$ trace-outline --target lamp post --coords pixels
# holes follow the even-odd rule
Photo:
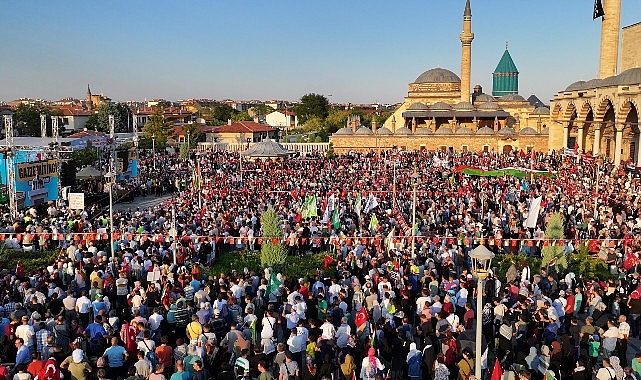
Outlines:
[[[594,209],[593,216],[595,221],[595,225],[599,223],[597,223],[598,200],[599,182],[599,178],[600,168],[603,164],[604,162],[603,158],[599,156],[595,160],[596,167],[595,174],[595,184],[594,205]]]
[[[416,232],[415,228],[416,224],[416,208],[417,188],[419,181],[420,176],[417,171],[416,166],[412,175],[410,176],[412,181],[413,191],[413,195],[412,218],[412,232],[411,253],[412,260],[416,257],[415,252],[415,242]]]
[[[471,251],[469,255],[472,260],[472,270],[475,274],[477,278],[477,288],[476,321],[476,330],[475,339],[476,343],[475,350],[475,376],[477,379],[481,379],[481,367],[482,347],[481,343],[482,339],[482,320],[483,298],[483,282],[486,278],[488,274],[488,269],[490,268],[492,258],[496,255],[483,245],[480,245]]]
[[[155,133],[152,133],[151,137],[152,139],[152,156],[153,166],[154,172],[156,169],[155,150]]]

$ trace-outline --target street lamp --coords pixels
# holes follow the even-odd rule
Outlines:
[[[155,150],[155,133],[152,133],[151,137],[152,139],[152,156],[153,166],[154,172],[156,169]]]
[[[483,298],[483,282],[487,277],[491,262],[495,255],[483,245],[480,245],[472,250],[469,255],[472,260],[472,270],[475,274],[477,278],[477,289],[476,322],[476,331],[475,338],[476,342],[475,351],[475,376],[477,379],[481,379],[481,367],[482,347],[481,343],[482,337],[482,320]]]
[[[416,208],[417,188],[419,181],[420,176],[417,171],[416,166],[413,173],[410,177],[412,181],[413,191],[413,196],[412,219],[412,233],[411,252],[411,256],[413,260],[415,257],[415,240],[416,232],[415,228],[416,224]]]

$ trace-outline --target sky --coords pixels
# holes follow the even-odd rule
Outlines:
[[[459,37],[465,0],[369,0],[278,0],[225,1],[221,0],[96,0],[4,0],[0,12],[0,101],[8,101],[22,97],[55,100],[67,97],[84,98],[89,83],[94,94],[101,93],[117,101],[161,98],[171,100],[194,98],[224,99],[295,100],[308,93],[324,94],[333,103],[399,103],[407,93],[407,85],[428,69],[441,66],[459,74],[461,51]],[[598,70],[600,20],[592,20],[593,0],[472,0],[474,42],[472,46],[472,85],[481,84],[485,93],[491,93],[492,74],[508,42],[511,55],[519,70],[519,93],[525,97],[534,94],[546,102],[572,82],[594,78]],[[621,27],[641,21],[641,0],[623,0]]]

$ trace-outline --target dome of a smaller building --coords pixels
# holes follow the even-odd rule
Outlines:
[[[394,132],[394,135],[411,135],[412,133],[412,132],[409,128],[405,127],[402,127],[398,129]]]
[[[498,134],[503,135],[512,135],[516,133],[514,129],[511,127],[504,127],[498,131]]]
[[[444,126],[439,127],[434,133],[434,134],[439,135],[448,135],[452,134],[452,129],[448,126],[442,125]]]
[[[433,134],[431,130],[428,128],[417,128],[415,133],[413,134],[418,135],[431,135]]]
[[[478,106],[477,109],[482,110],[501,110],[501,108],[497,103],[493,102],[487,102]]]
[[[347,127],[342,127],[344,128],[341,128],[335,132],[335,135],[353,135],[352,129]]]
[[[532,113],[532,115],[549,115],[550,113],[550,108],[549,108],[545,106],[541,106],[536,108],[535,109]]]
[[[413,83],[460,83],[461,79],[456,74],[449,70],[441,68],[433,68],[422,73]]]
[[[356,135],[371,135],[373,134],[372,130],[364,126],[360,126],[354,133]]]
[[[460,127],[456,130],[456,134],[468,135],[472,135],[474,133],[469,128],[465,127]]]
[[[388,128],[384,127],[377,129],[376,134],[381,135],[391,135],[392,133]]]
[[[602,79],[600,83],[600,87],[606,87],[617,86],[620,79],[619,76],[612,76],[610,77],[609,77]]]
[[[493,129],[486,126],[485,126],[481,128],[475,133],[478,135],[492,135],[494,134],[494,130]]]
[[[428,106],[426,104],[419,102],[415,103],[414,103],[407,108],[407,110],[415,110],[424,111],[428,110]]]
[[[475,103],[490,102],[495,102],[496,100],[494,97],[488,94],[480,94],[475,97],[474,100]]]
[[[436,111],[450,111],[452,108],[452,106],[446,103],[442,102],[437,102],[429,106],[429,110]]]
[[[524,135],[535,135],[538,133],[533,128],[529,127],[524,127],[526,128],[521,129],[519,133],[519,134]]]
[[[617,76],[618,77],[616,83],[618,85],[626,85],[641,84],[641,68],[640,67],[629,69],[625,71]]]
[[[578,81],[569,85],[569,86],[564,90],[568,92],[571,91],[581,90],[585,84],[587,82],[583,81]]]
[[[463,111],[470,111],[474,110],[474,105],[473,107],[472,103],[466,101],[462,101],[462,102],[457,103],[452,106],[453,109]]]
[[[498,98],[498,101],[501,102],[526,102],[526,99],[521,96],[517,94],[508,94]]]
[[[583,90],[596,88],[601,87],[602,80],[600,79],[593,79],[588,81],[584,83],[584,86],[579,90]]]

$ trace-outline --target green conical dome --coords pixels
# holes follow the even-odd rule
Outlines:
[[[518,94],[518,78],[519,72],[506,46],[506,48],[493,74],[493,87],[492,96],[498,97],[510,94]]]
[[[494,72],[495,73],[514,73],[518,74],[518,70],[507,48],[506,49]]]

